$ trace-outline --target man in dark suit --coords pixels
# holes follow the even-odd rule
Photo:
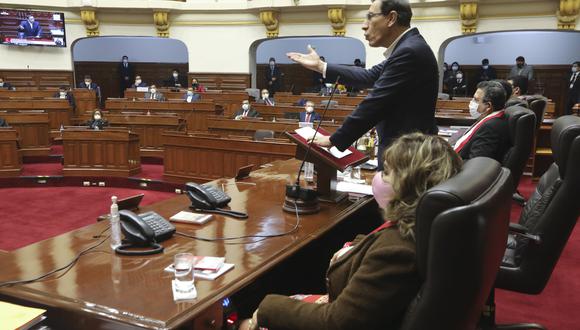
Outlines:
[[[281,73],[278,66],[276,64],[275,58],[271,57],[269,60],[269,65],[266,69],[266,85],[270,95],[274,96],[280,85],[280,81]]]
[[[256,103],[272,106],[276,105],[274,99],[270,97],[269,92],[267,89],[262,89],[261,92],[261,98],[257,100],[256,99]]]
[[[507,151],[511,147],[508,122],[504,112],[506,97],[506,93],[504,87],[497,81],[484,82],[479,83],[469,106],[472,117],[477,118],[477,122],[468,129],[457,141],[454,146],[455,151],[465,160],[477,157],[487,157],[495,159],[501,163]]]
[[[142,79],[140,75],[136,75],[135,77],[135,81],[134,82],[131,86],[131,88],[143,87],[147,87],[147,85],[146,83],[142,81]]]
[[[572,109],[576,103],[580,103],[580,61],[577,61],[572,64],[571,75],[569,81],[568,96],[568,100],[567,105],[565,109],[565,115],[572,114]]]
[[[68,86],[63,85],[59,87],[59,91],[53,95],[53,97],[61,99],[67,99],[69,103],[74,110],[75,106],[75,101],[73,96],[72,93],[69,92],[68,87]]]
[[[362,29],[371,47],[387,47],[385,54],[386,59],[381,63],[367,70],[357,67],[328,64],[321,61],[315,51],[309,46],[310,54],[288,53],[290,58],[307,68],[325,74],[327,81],[335,81],[339,75],[342,82],[360,89],[372,87],[372,91],[345,120],[342,126],[330,137],[318,135],[315,142],[319,145],[327,147],[334,145],[340,150],[344,150],[369,130],[376,125],[380,143],[378,153],[382,159],[382,152],[397,137],[405,133],[416,131],[427,133],[437,133],[434,114],[438,90],[438,67],[434,54],[416,28],[410,29],[412,13],[409,3],[403,0],[375,0],[371,5]],[[382,169],[382,162],[379,158],[379,165]]]
[[[255,109],[251,107],[250,103],[247,99],[242,102],[242,107],[235,113],[234,118],[234,119],[239,120],[244,118],[248,118],[259,117],[259,113]]]
[[[134,73],[134,69],[132,64],[128,60],[128,56],[124,55],[120,64],[118,68],[119,77],[120,91],[120,97],[124,97],[125,90],[131,86],[131,82],[133,78]]]
[[[478,82],[485,81],[495,80],[497,76],[496,77],[496,72],[494,68],[493,67],[489,65],[489,61],[486,57],[482,61],[482,65],[480,68],[478,79]]]
[[[90,75],[85,75],[84,77],[84,81],[80,83],[79,82],[78,88],[83,88],[96,91],[96,95],[99,105],[101,102],[101,93],[100,88],[96,83],[92,82],[92,79]]]
[[[40,22],[36,22],[33,15],[28,15],[27,20],[23,20],[18,27],[18,34],[19,38],[28,38],[33,37],[40,38],[42,33],[42,29],[39,23]]]
[[[305,107],[305,111],[300,113],[299,115],[300,115],[299,121],[302,122],[309,122],[320,121],[321,119],[320,115],[318,113],[314,112],[314,103],[311,101],[307,101]]]
[[[149,89],[149,92],[146,92],[144,95],[144,100],[148,100],[163,101],[164,99],[164,95],[158,91],[157,90],[156,85],[151,85]]]
[[[4,119],[0,118],[0,127],[9,127],[9,125]]]
[[[11,90],[13,89],[12,85],[10,83],[6,82],[2,76],[0,76],[0,89],[4,89]]]
[[[179,71],[178,69],[173,69],[172,75],[169,79],[165,81],[165,87],[176,88],[187,88],[187,81],[186,77],[182,76]]]

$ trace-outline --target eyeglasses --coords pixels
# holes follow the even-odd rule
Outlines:
[[[380,16],[384,15],[384,14],[380,12],[378,13],[368,12],[366,15],[366,20],[369,21],[374,17],[376,16]]]

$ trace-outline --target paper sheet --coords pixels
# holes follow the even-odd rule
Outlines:
[[[326,151],[336,158],[341,159],[353,153],[350,150],[346,149],[346,150],[342,152],[335,147],[334,146],[329,149],[329,148],[322,147],[320,148]],[[295,132],[302,137],[307,140],[311,140],[314,135],[316,131],[316,130],[310,127],[301,127],[303,128],[296,129]],[[318,131],[318,135],[324,135],[319,132]]]
[[[337,183],[336,190],[342,192],[357,193],[359,194],[372,195],[372,185],[362,184],[353,183],[349,182],[341,181]]]

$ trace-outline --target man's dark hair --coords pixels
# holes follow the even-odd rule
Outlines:
[[[505,107],[506,99],[506,93],[504,88],[500,82],[496,81],[482,81],[477,85],[477,89],[481,89],[483,92],[482,102],[487,103],[487,102],[491,103],[494,112],[495,111],[501,110]]]
[[[410,26],[410,22],[412,17],[412,12],[410,4],[407,0],[378,0],[381,1],[381,14],[386,15],[393,11],[397,12],[398,15],[397,20],[397,24],[401,26],[408,27]]]
[[[576,61],[571,64],[574,65],[580,66],[580,61]]]
[[[171,71],[174,72],[175,72],[179,73],[179,69],[175,68]]]
[[[127,55],[123,55],[122,58],[122,59],[126,59],[124,58],[128,59],[128,56]]]
[[[528,88],[528,81],[527,77],[523,76],[512,76],[507,79],[507,80],[511,80],[513,82],[512,85],[513,88],[519,87],[521,94],[523,95],[527,94]]]
[[[91,76],[90,75],[86,75],[85,74],[84,79],[91,79],[92,80]]]
[[[518,56],[516,59],[516,61],[521,61],[525,62],[525,58],[522,56]]]
[[[509,100],[513,92],[513,89],[510,83],[505,80],[501,79],[495,79],[497,80],[492,80],[501,84],[505,91],[506,97],[506,103],[508,99]]]
[[[482,65],[488,65],[489,64],[489,60],[486,58],[485,57],[482,61]]]
[[[60,85],[59,88],[59,90],[67,90],[68,88],[68,86],[66,85]]]
[[[269,60],[269,62],[273,61],[274,63],[276,61],[274,57],[270,57]]]
[[[354,60],[354,64],[357,65],[361,65],[362,63],[360,59],[358,58]]]

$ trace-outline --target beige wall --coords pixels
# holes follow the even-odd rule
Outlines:
[[[207,11],[201,12],[173,10],[170,14],[170,37],[184,41],[189,51],[190,71],[199,72],[226,72],[247,73],[251,71],[249,48],[254,41],[265,38],[266,28],[260,23],[258,10],[218,11]],[[25,47],[0,46],[1,69],[47,69],[72,70],[71,47],[74,40],[85,36],[85,28],[79,16],[79,9],[64,9],[53,8],[52,10],[65,11],[68,47],[64,49],[59,48]],[[554,29],[558,23],[555,14],[557,2],[528,0],[525,14],[517,11],[521,6],[507,5],[503,9],[496,5],[481,5],[481,16],[478,26],[478,32],[501,30],[524,29]],[[442,43],[450,37],[461,35],[461,24],[458,5],[444,1],[440,4],[422,5],[414,9],[415,17],[411,25],[418,27],[436,55]],[[156,36],[156,31],[153,21],[152,10],[134,10],[129,16],[127,9],[97,9],[101,36],[118,35]],[[279,37],[291,36],[332,35],[332,30],[327,17],[326,7],[317,6],[309,8],[281,9]],[[361,28],[366,6],[354,5],[347,8],[347,36],[359,39],[366,45]],[[372,49],[367,46],[367,54],[366,63],[373,64],[381,61],[384,49]],[[225,5],[236,7],[241,3],[232,0]],[[71,1],[72,5],[79,5],[80,1]],[[186,4],[170,4],[176,8]],[[45,6],[38,10],[48,10]]]

